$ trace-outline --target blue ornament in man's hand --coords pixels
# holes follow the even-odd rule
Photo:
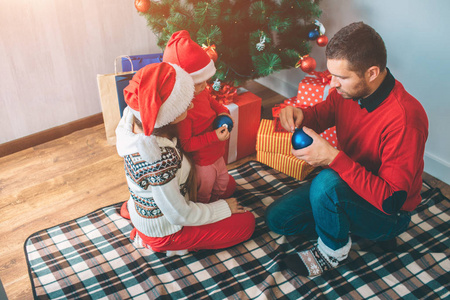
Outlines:
[[[229,116],[225,115],[220,115],[214,120],[213,124],[213,128],[216,129],[220,128],[221,127],[227,127],[227,128],[230,133],[233,127],[233,122],[231,118]]]
[[[302,128],[297,128],[293,134],[291,139],[292,145],[295,150],[301,149],[307,147],[313,143],[313,139],[308,135],[304,132]]]

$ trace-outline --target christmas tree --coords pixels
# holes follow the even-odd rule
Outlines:
[[[148,21],[148,25],[158,38],[158,46],[164,49],[167,42],[173,33],[180,30],[187,30],[190,34],[192,39],[202,46],[213,59],[218,58],[215,62],[217,71],[213,79],[217,79],[221,82],[237,86],[250,79],[254,79],[265,76],[277,71],[295,66],[301,57],[309,53],[311,48],[310,41],[314,39],[308,36],[313,31],[319,31],[316,19],[320,17],[321,11],[318,5],[318,0],[262,0],[258,1],[244,0],[216,0],[206,1],[186,0],[182,1],[164,0],[157,1],[143,0],[135,0],[135,6]]]

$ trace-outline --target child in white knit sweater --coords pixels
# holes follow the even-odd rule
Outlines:
[[[247,240],[253,234],[255,223],[253,214],[247,211],[233,198],[218,201],[208,204],[194,202],[196,188],[190,162],[178,146],[176,124],[185,118],[188,109],[192,108],[194,85],[191,77],[178,66],[165,63],[147,65],[137,72],[124,91],[125,100],[128,105],[116,130],[118,154],[124,158],[126,176],[131,198],[122,206],[121,215],[130,219],[134,227],[130,238],[134,239],[138,235],[142,245],[158,252],[226,248]]]

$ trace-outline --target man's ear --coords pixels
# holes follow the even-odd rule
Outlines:
[[[377,78],[380,73],[380,68],[377,66],[373,66],[368,69],[367,68],[366,75],[366,79],[369,81],[367,82],[372,82]]]

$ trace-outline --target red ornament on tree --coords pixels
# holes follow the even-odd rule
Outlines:
[[[314,58],[310,57],[308,56],[310,55],[306,55],[302,57],[301,58],[297,63],[295,67],[297,68],[300,67],[302,71],[303,71],[306,73],[310,73],[314,71],[316,67],[316,62]]]
[[[135,0],[135,6],[138,11],[144,13],[148,11],[150,7],[150,0]]]
[[[207,46],[203,44],[202,47],[211,59],[215,62],[217,61],[218,57],[218,55],[215,49],[216,47],[215,45]]]
[[[316,41],[318,45],[318,46],[323,47],[327,45],[328,41],[328,40],[327,36],[323,35],[322,35],[318,37]]]

